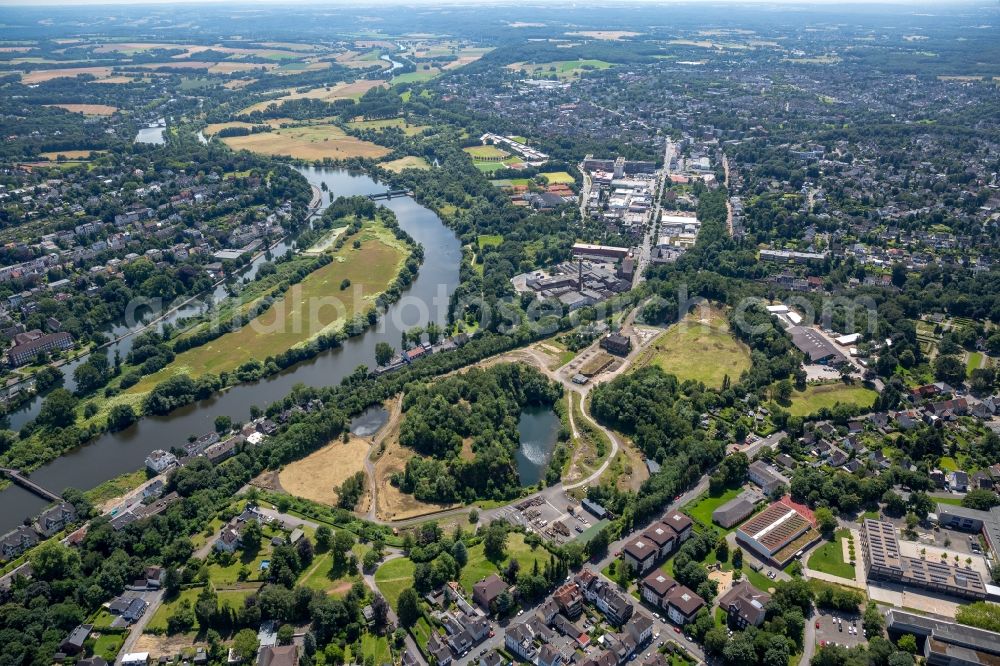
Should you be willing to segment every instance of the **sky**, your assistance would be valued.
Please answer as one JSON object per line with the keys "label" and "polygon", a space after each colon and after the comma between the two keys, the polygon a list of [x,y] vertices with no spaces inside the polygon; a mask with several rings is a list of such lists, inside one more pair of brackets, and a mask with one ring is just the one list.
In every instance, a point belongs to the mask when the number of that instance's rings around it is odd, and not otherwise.
{"label": "sky", "polygon": [[[519,4],[534,5],[546,5],[542,0],[247,0],[31,0],[0,0],[0,6],[13,6],[24,7],[48,5],[71,6],[104,5],[138,5],[203,4],[245,6],[250,5],[347,5],[355,7],[364,6],[424,5],[428,6],[454,4],[459,5],[483,5],[506,6]],[[599,4],[605,7],[616,5],[642,4],[737,5],[777,5],[822,6],[852,4],[857,5],[896,5],[925,10],[943,9],[963,5],[995,4],[985,0],[875,0],[777,0],[584,0],[572,3],[578,5]]]}

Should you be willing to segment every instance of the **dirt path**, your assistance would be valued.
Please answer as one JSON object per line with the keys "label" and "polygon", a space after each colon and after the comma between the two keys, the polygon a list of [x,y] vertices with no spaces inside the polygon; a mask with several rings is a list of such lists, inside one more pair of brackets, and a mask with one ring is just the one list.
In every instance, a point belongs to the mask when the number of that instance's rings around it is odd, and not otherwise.
{"label": "dirt path", "polygon": [[366,514],[367,519],[374,522],[377,518],[378,496],[378,480],[375,467],[376,462],[380,456],[375,454],[391,433],[397,433],[401,422],[402,408],[402,396],[400,395],[391,399],[389,418],[384,426],[374,435],[368,454],[365,459],[365,468],[369,485],[368,506]]}

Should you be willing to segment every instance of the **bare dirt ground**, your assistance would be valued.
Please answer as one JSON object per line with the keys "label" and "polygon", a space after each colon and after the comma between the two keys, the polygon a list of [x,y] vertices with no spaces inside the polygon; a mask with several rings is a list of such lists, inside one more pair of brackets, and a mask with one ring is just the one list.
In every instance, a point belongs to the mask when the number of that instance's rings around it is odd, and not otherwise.
{"label": "bare dirt ground", "polygon": [[416,453],[399,445],[398,434],[387,440],[387,447],[375,467],[375,472],[377,487],[377,515],[379,519],[396,521],[417,517],[450,508],[454,508],[461,505],[447,505],[428,503],[417,500],[411,495],[403,493],[389,482],[394,473],[403,471],[407,461]]}
{"label": "bare dirt ground", "polygon": [[290,494],[334,507],[338,498],[337,488],[350,476],[365,469],[365,459],[368,454],[370,440],[352,436],[346,444],[338,439],[309,455],[286,466],[278,475],[280,486]]}
{"label": "bare dirt ground", "polygon": [[[137,640],[133,648],[133,652],[147,652],[154,655],[177,654],[198,644],[194,639],[195,633],[179,634],[170,636],[164,635],[142,634]],[[207,649],[207,643],[200,643],[204,645]]]}

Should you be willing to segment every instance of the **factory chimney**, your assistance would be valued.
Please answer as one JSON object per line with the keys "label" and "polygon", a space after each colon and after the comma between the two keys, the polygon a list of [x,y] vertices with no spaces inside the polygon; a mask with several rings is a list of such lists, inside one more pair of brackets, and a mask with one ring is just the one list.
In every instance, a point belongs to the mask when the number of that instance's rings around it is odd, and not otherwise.
{"label": "factory chimney", "polygon": [[583,278],[582,259],[578,259],[578,291],[582,292],[583,288]]}

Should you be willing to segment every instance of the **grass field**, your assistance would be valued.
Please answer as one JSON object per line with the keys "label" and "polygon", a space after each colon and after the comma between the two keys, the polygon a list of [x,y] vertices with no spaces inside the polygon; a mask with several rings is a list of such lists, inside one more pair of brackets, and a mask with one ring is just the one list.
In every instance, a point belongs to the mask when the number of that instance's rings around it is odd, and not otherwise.
{"label": "grass field", "polygon": [[[193,377],[230,370],[251,359],[264,359],[306,342],[321,334],[337,330],[354,315],[366,311],[377,295],[383,292],[396,276],[407,255],[404,247],[385,227],[368,224],[354,237],[362,242],[360,249],[353,249],[350,242],[335,254],[335,260],[310,274],[301,282],[293,286],[267,311],[238,330],[221,336],[203,345],[178,354],[173,362],[158,372],[147,376],[127,392],[133,394],[148,392],[158,383],[175,374],[186,373]],[[340,285],[345,278],[352,284],[342,291]]]}
{"label": "grass field", "polygon": [[483,248],[499,246],[503,241],[503,236],[496,234],[488,235],[484,234],[478,236],[478,245]]}
{"label": "grass field", "polygon": [[971,376],[972,371],[978,369],[982,362],[983,354],[980,352],[971,352],[968,356],[966,371],[968,376]]}
{"label": "grass field", "polygon": [[336,489],[349,477],[357,472],[364,470],[364,461],[369,449],[369,443],[362,438],[352,437],[346,444],[337,439],[306,457],[289,464],[279,473],[279,480],[282,486],[288,493],[320,503],[335,506],[338,496]]}
{"label": "grass field", "polygon": [[124,642],[125,634],[115,633],[103,633],[94,641],[93,650],[93,655],[102,657],[109,663],[113,663]]}
{"label": "grass field", "polygon": [[735,383],[743,371],[750,367],[750,354],[745,345],[730,335],[726,318],[720,309],[706,307],[692,313],[660,335],[644,353],[639,365],[654,364],[683,381],[690,379],[703,382],[707,386],[720,389],[726,375]]}
{"label": "grass field", "polygon": [[70,112],[91,116],[109,116],[118,111],[118,107],[102,104],[61,104],[50,104],[49,106],[61,108]]}
{"label": "grass field", "polygon": [[560,171],[556,172],[546,172],[538,174],[546,178],[549,184],[573,184],[575,180],[572,175],[564,171]]}
{"label": "grass field", "polygon": [[278,98],[257,103],[241,110],[237,115],[245,115],[257,110],[263,110],[273,104],[281,105],[286,101],[298,99],[313,99],[330,102],[343,99],[357,100],[370,89],[386,85],[386,81],[380,80],[361,79],[350,83],[340,83],[330,86],[319,87],[299,92],[292,89],[286,89],[285,94]]}
{"label": "grass field", "polygon": [[328,158],[337,160],[357,157],[378,159],[390,153],[389,149],[348,135],[337,125],[309,125],[277,129],[271,132],[224,138],[223,141],[234,150],[246,150],[257,153],[275,156],[287,156],[298,159],[317,160]]}
{"label": "grass field", "polygon": [[516,71],[525,70],[531,76],[541,78],[555,78],[564,79],[577,78],[586,71],[601,70],[611,67],[612,63],[594,59],[555,61],[535,64],[522,62],[512,63],[507,68]]}
{"label": "grass field", "polygon": [[[202,588],[196,587],[182,590],[175,599],[161,604],[147,625],[148,630],[166,632],[168,619],[184,600],[188,600],[193,607],[196,603]],[[235,610],[241,607],[245,598],[256,591],[257,587],[238,590],[223,590],[217,591],[218,601],[220,607],[227,604]],[[197,628],[197,619],[194,626]]]}
{"label": "grass field", "polygon": [[844,528],[836,531],[833,541],[825,543],[814,551],[808,559],[808,567],[814,570],[847,579],[855,579],[855,569],[850,563],[844,561],[842,540],[848,538],[850,532]]}
{"label": "grass field", "polygon": [[524,536],[519,533],[513,532],[508,535],[507,548],[508,557],[498,566],[486,559],[483,545],[479,544],[470,548],[468,552],[469,558],[466,566],[462,569],[459,582],[466,591],[471,594],[473,585],[480,580],[492,573],[500,573],[512,557],[518,560],[522,571],[531,571],[535,560],[541,568],[549,557],[549,552],[540,546],[533,551],[524,541]]}
{"label": "grass field", "polygon": [[858,405],[867,408],[873,404],[877,396],[876,391],[859,386],[851,386],[839,383],[806,386],[804,391],[794,391],[791,400],[791,404],[786,410],[793,416],[805,416],[813,414],[823,408],[833,408],[837,403]]}
{"label": "grass field", "polygon": [[357,120],[349,122],[348,126],[353,129],[362,130],[380,130],[388,128],[397,128],[401,130],[408,136],[412,136],[418,134],[427,129],[427,126],[419,125],[410,125],[402,118],[390,118],[392,119],[374,120]]}
{"label": "grass field", "polygon": [[684,512],[703,525],[708,526],[712,526],[712,515],[713,511],[723,504],[735,498],[740,492],[742,488],[732,488],[724,491],[718,495],[714,495],[708,494],[698,499],[694,502],[684,507]]}
{"label": "grass field", "polygon": [[380,591],[392,608],[396,608],[399,596],[403,590],[412,586],[415,564],[407,558],[398,558],[389,561],[380,566],[375,574],[375,582]]}
{"label": "grass field", "polygon": [[501,162],[494,162],[474,161],[474,166],[480,171],[488,174],[495,171],[508,168],[512,164],[516,164],[521,162],[518,158],[511,157]]}
{"label": "grass field", "polygon": [[355,570],[351,575],[346,575],[335,577],[331,571],[332,559],[330,553],[324,553],[317,556],[301,575],[297,583],[310,589],[321,591],[328,595],[343,596],[349,592],[353,584],[362,580]]}
{"label": "grass field", "polygon": [[482,145],[464,148],[463,150],[475,159],[494,158],[505,158],[509,155],[507,152],[493,145]]}
{"label": "grass field", "polygon": [[390,83],[394,85],[410,83],[419,83],[428,81],[440,75],[440,70],[436,67],[429,70],[423,70],[401,74],[393,77]]}
{"label": "grass field", "polygon": [[380,166],[388,170],[399,173],[406,169],[414,169],[427,170],[432,167],[424,158],[415,156],[408,156],[382,163]]}

